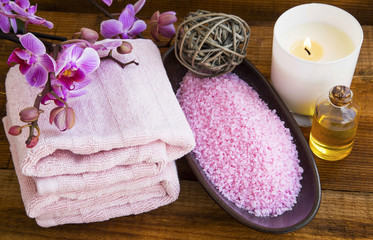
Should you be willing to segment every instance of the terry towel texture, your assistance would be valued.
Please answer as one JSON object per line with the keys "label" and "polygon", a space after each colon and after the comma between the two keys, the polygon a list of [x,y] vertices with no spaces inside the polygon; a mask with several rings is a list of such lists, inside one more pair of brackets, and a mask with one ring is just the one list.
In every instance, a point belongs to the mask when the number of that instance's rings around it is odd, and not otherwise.
{"label": "terry towel texture", "polygon": [[[174,161],[192,150],[195,145],[193,134],[171,88],[157,48],[151,40],[129,40],[133,46],[132,54],[121,55],[114,53],[114,57],[125,63],[135,59],[140,65],[131,64],[123,69],[111,60],[102,61],[99,69],[91,75],[93,81],[86,88],[88,93],[75,99],[68,100],[70,106],[74,109],[76,117],[75,127],[63,133],[48,122],[50,110],[56,106],[52,103],[41,108],[47,113],[42,114],[38,121],[41,131],[39,142],[34,148],[27,149],[24,142],[27,137],[28,131],[17,137],[8,135],[13,161],[19,181],[23,200],[27,214],[36,220],[39,225],[46,227],[62,224],[102,221],[115,217],[142,213],[167,204],[177,199],[179,191],[179,185],[176,168]],[[23,109],[32,105],[35,97],[41,90],[29,87],[23,75],[19,73],[18,66],[10,69],[6,81],[7,103],[7,115],[3,120],[6,133],[10,126],[21,124],[18,113]]]}

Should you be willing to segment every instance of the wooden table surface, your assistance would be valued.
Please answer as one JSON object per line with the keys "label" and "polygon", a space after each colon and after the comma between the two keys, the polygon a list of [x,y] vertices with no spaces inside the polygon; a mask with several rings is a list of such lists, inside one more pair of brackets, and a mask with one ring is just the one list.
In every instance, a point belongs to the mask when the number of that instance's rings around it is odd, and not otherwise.
{"label": "wooden table surface", "polygon": [[[336,162],[328,162],[316,158],[322,185],[322,200],[320,208],[315,218],[305,227],[295,232],[279,235],[258,232],[247,227],[238,222],[218,206],[207,194],[200,184],[195,178],[185,160],[181,159],[177,161],[181,188],[181,192],[178,200],[171,204],[141,215],[116,218],[105,222],[74,225],[66,225],[49,228],[40,228],[34,220],[26,216],[20,193],[18,181],[14,170],[7,140],[3,128],[0,128],[0,239],[240,239],[373,239],[373,142],[372,138],[373,122],[373,65],[373,25],[363,25],[364,35],[364,40],[352,85],[352,89],[362,104],[362,113],[356,139],[352,153],[346,159]],[[254,63],[268,80],[270,75],[272,36],[274,21],[249,21],[252,32],[252,36],[248,48],[247,58]],[[69,37],[83,26],[98,30],[99,23],[106,18],[101,14],[39,11],[39,15],[55,23],[55,28],[50,31],[41,27],[34,27],[30,29],[62,36]],[[5,77],[9,68],[5,63],[12,50],[19,45],[0,39],[0,92],[5,92],[4,83]],[[6,115],[6,95],[0,94],[0,110],[1,118]],[[302,129],[307,139],[310,129]],[[166,49],[162,48],[160,52],[164,53]]]}

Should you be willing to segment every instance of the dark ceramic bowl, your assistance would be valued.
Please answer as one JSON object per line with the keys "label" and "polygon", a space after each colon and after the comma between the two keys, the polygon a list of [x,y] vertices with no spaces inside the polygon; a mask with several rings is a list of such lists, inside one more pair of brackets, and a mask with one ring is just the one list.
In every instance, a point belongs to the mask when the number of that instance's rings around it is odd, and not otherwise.
{"label": "dark ceramic bowl", "polygon": [[[193,152],[187,154],[187,160],[192,170],[209,195],[226,211],[236,219],[249,227],[262,232],[281,233],[285,233],[297,230],[303,227],[311,221],[317,213],[321,199],[321,189],[318,171],[313,156],[304,136],[294,119],[281,99],[272,87],[252,63],[246,59],[232,71],[236,74],[258,92],[262,100],[266,102],[270,109],[276,109],[276,113],[289,129],[292,135],[298,151],[300,162],[300,166],[304,169],[303,178],[301,181],[302,188],[297,198],[297,202],[293,209],[277,217],[257,217],[245,210],[237,207],[236,205],[228,200],[217,190],[204,173],[200,165]],[[163,62],[170,81],[175,92],[179,88],[179,84],[182,80],[183,76],[187,73],[187,69],[179,63],[175,56],[173,46],[163,55]]]}

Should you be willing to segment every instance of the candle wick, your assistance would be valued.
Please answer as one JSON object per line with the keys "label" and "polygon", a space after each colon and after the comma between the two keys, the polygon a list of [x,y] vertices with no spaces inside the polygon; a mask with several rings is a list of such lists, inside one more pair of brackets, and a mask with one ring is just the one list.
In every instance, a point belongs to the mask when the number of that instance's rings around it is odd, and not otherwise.
{"label": "candle wick", "polygon": [[311,55],[311,52],[305,47],[304,50],[309,54],[307,55]]}

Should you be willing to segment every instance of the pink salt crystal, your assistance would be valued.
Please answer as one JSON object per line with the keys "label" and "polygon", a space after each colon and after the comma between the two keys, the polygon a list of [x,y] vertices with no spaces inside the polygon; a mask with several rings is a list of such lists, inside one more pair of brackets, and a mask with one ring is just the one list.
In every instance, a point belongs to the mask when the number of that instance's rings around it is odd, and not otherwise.
{"label": "pink salt crystal", "polygon": [[302,177],[303,170],[299,165],[298,153],[289,130],[276,114],[274,110],[270,110],[267,105],[260,99],[258,94],[246,83],[234,74],[226,74],[220,77],[200,79],[188,73],[184,78],[177,93],[178,100],[194,132],[197,144],[194,150],[196,157],[208,178],[223,195],[239,207],[247,210],[251,213],[263,217],[280,215],[294,206],[301,187],[300,181]]}

